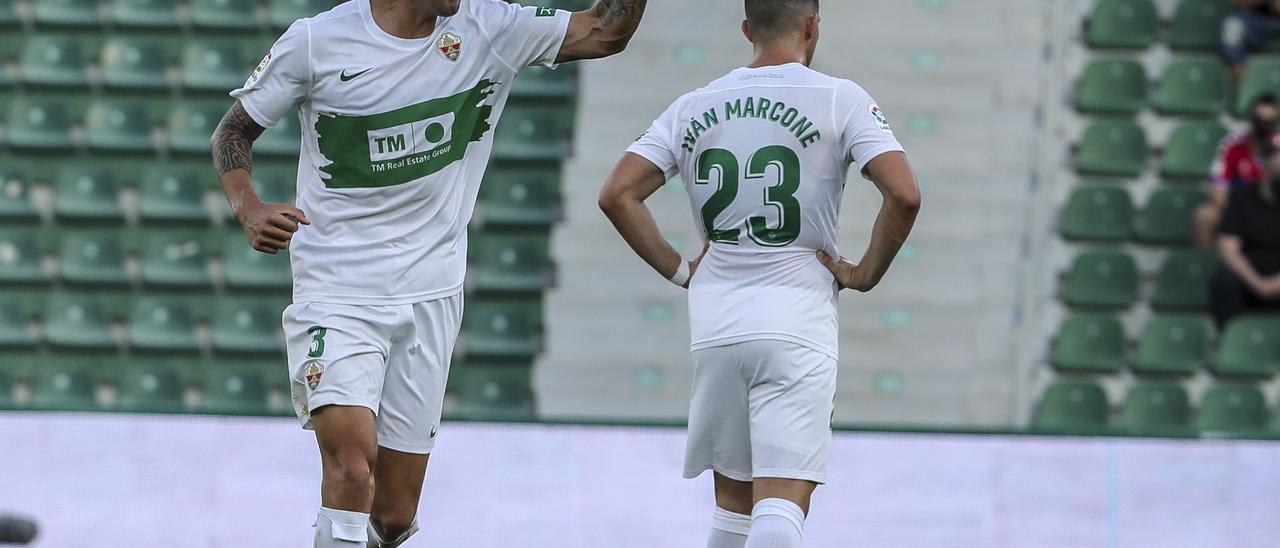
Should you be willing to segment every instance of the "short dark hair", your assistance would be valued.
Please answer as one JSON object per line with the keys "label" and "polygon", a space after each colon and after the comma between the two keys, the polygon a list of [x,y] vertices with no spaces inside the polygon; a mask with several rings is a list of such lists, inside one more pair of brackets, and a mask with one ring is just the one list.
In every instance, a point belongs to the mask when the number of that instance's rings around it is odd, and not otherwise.
{"label": "short dark hair", "polygon": [[769,41],[779,36],[784,32],[791,29],[801,21],[801,17],[816,13],[819,8],[819,0],[745,0],[746,19],[757,41]]}
{"label": "short dark hair", "polygon": [[1253,100],[1250,104],[1251,109],[1255,108],[1260,105],[1266,105],[1275,107],[1279,102],[1276,94],[1272,92],[1263,92],[1254,96]]}

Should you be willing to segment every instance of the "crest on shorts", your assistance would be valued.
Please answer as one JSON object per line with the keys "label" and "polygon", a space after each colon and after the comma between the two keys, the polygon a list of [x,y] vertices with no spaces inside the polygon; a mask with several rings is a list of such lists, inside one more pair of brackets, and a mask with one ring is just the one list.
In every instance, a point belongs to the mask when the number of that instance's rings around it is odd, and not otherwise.
{"label": "crest on shorts", "polygon": [[457,61],[460,55],[462,44],[462,39],[458,36],[450,32],[446,32],[437,43],[438,50],[447,58],[451,61]]}
{"label": "crest on shorts", "polygon": [[319,361],[313,360],[306,363],[304,367],[304,378],[309,388],[312,390],[316,389],[322,377],[324,371],[324,367]]}

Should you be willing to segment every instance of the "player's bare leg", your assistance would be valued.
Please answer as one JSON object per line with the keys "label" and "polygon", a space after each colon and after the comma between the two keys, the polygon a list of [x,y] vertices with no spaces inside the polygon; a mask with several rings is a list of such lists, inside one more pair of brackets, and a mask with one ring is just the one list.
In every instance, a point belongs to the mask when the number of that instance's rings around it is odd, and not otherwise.
{"label": "player's bare leg", "polygon": [[311,415],[321,456],[323,476],[321,494],[322,507],[316,523],[315,548],[365,548],[367,539],[367,525],[374,496],[374,478],[373,473],[378,455],[377,438],[373,412],[367,408],[347,406],[330,405],[314,410]]}
{"label": "player's bare leg", "polygon": [[751,523],[751,510],[753,503],[753,483],[734,480],[718,473],[713,473],[716,507],[713,514],[712,529],[708,538],[707,548],[744,548]]}
{"label": "player's bare leg", "polygon": [[402,544],[417,531],[416,517],[430,454],[415,454],[379,447],[374,474],[375,490],[372,503],[370,521],[372,528],[369,535],[369,548],[395,548]]}
{"label": "player's bare leg", "polygon": [[804,519],[808,512],[811,496],[817,484],[809,481],[777,478],[756,478],[753,483],[754,490],[751,528],[745,548],[794,548],[800,546],[803,530]]}

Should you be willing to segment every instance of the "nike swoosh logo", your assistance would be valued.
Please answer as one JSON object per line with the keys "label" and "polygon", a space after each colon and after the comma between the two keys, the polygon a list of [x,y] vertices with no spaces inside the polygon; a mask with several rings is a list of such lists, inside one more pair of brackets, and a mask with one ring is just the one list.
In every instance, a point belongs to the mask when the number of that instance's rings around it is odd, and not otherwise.
{"label": "nike swoosh logo", "polygon": [[340,74],[340,81],[346,82],[356,78],[372,70],[372,68],[371,68],[352,74],[347,74],[345,68]]}

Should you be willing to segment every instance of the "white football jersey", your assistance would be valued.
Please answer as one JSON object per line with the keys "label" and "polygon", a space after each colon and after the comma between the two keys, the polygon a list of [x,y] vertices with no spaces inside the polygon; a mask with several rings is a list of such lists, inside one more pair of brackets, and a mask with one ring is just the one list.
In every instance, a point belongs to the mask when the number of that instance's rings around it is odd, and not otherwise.
{"label": "white football jersey", "polygon": [[838,258],[836,243],[841,197],[851,163],[860,171],[878,154],[902,150],[881,110],[862,88],[850,81],[828,76],[797,63],[759,68],[740,68],[679,99],[628,150],[651,161],[670,177],[680,174],[691,200],[695,222],[712,246],[690,283],[689,300],[693,350],[759,339],[788,340],[838,358],[837,286],[832,275],[815,257],[816,249]]}
{"label": "white football jersey", "polygon": [[243,86],[231,93],[258,124],[270,128],[296,104],[302,129],[296,204],[313,223],[297,231],[290,246],[295,302],[382,305],[415,303],[454,295],[462,290],[467,256],[467,229],[493,144],[494,132],[518,70],[533,64],[552,66],[565,36],[571,14],[549,8],[523,7],[498,0],[463,0],[456,16],[440,18],[431,37],[407,40],[385,33],[372,19],[369,0],[352,0],[314,17],[298,20],[283,34]]}

